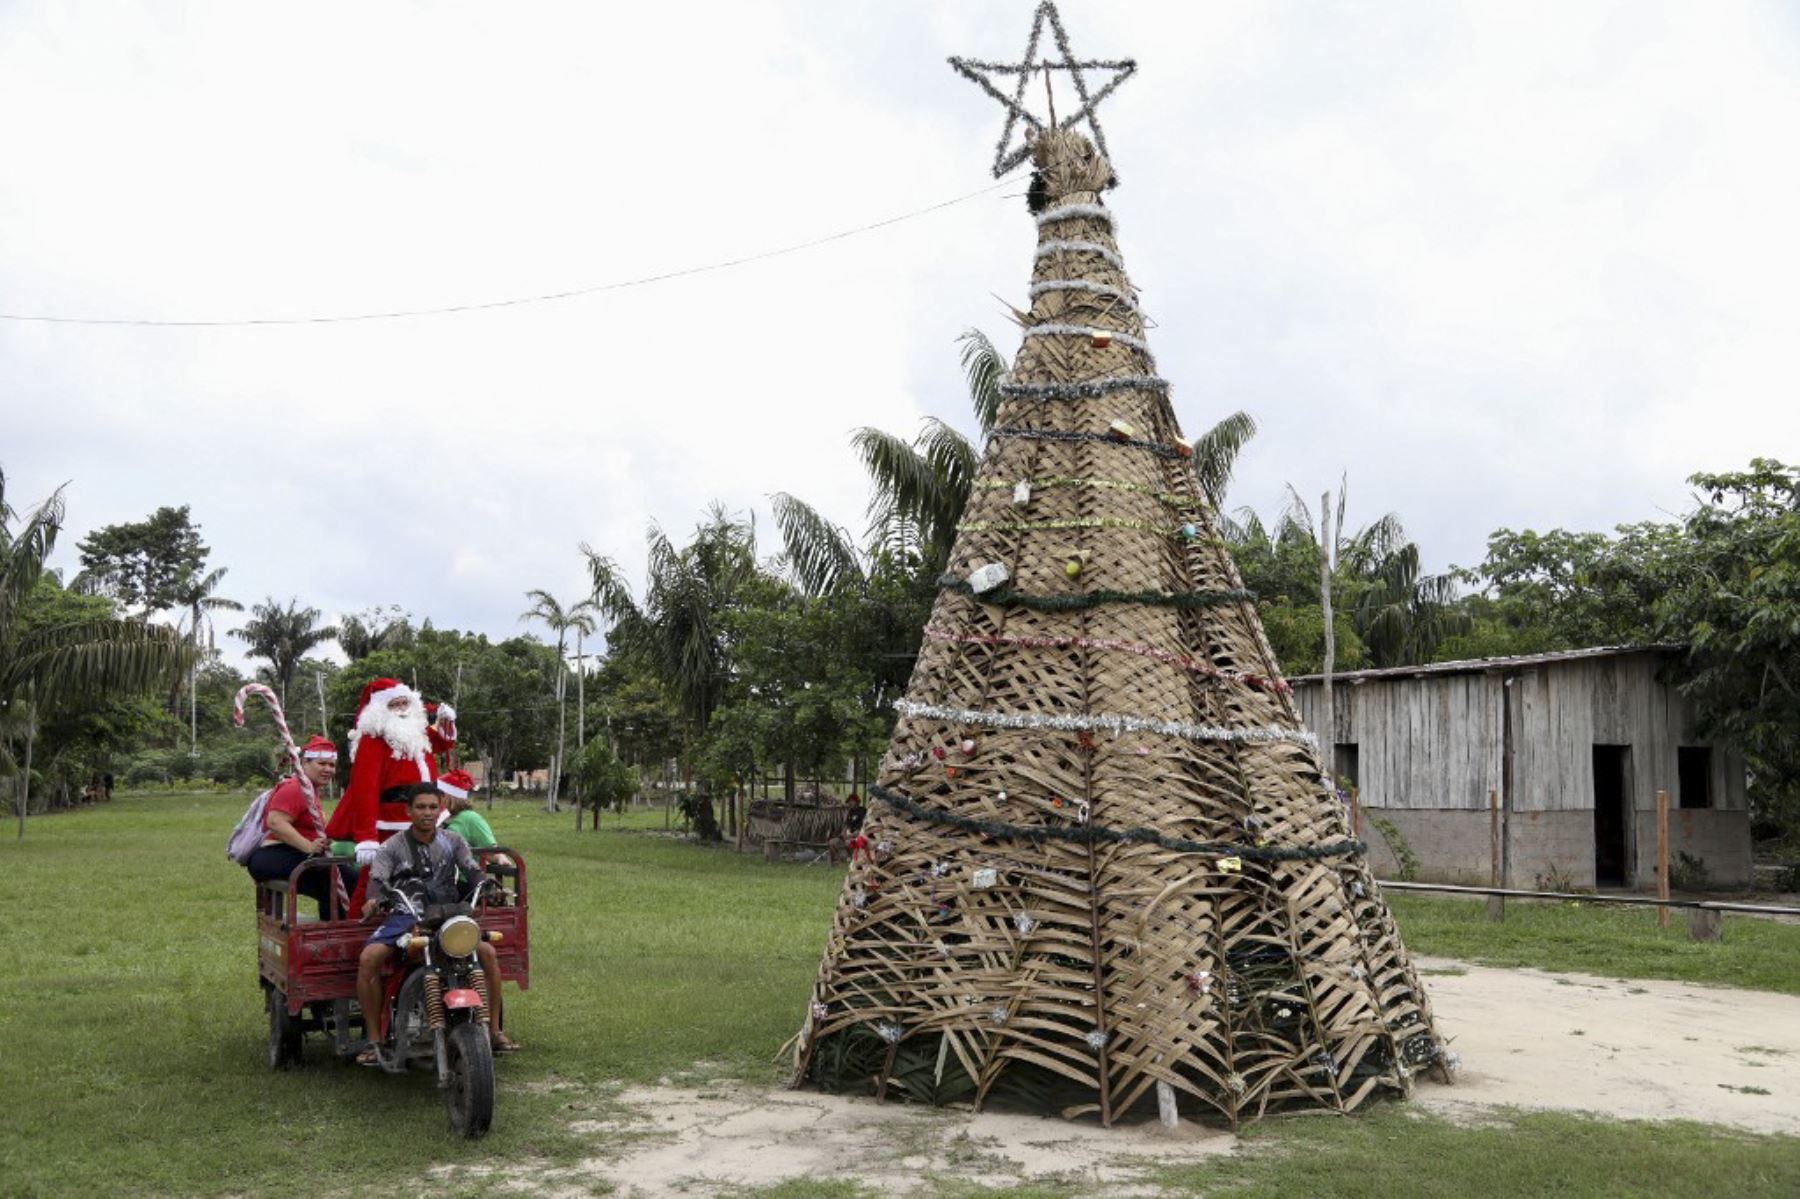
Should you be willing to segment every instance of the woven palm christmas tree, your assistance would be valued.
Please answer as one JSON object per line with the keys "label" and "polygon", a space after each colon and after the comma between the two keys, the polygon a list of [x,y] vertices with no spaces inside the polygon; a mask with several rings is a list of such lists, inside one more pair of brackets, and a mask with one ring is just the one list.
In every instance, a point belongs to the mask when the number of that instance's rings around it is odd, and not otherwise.
{"label": "woven palm christmas tree", "polygon": [[[1052,8],[1041,7],[1022,64],[952,61],[1009,106],[995,173],[1030,155],[1036,169],[1030,199],[1039,233],[1027,327],[923,643],[837,909],[797,1050],[796,1083],[932,1102],[997,1103],[1111,1120],[1158,1104],[1240,1120],[1294,1105],[1348,1111],[1378,1093],[1405,1093],[1418,1070],[1451,1065],[1387,908],[1276,665],[1253,603],[1218,535],[1145,336],[1145,327],[1102,194],[1114,180],[1091,108],[1133,65],[1074,61]],[[1036,122],[1018,100],[1037,70],[1069,71],[1084,105],[1062,124]],[[1046,17],[1063,55],[1060,62],[1033,61]],[[1113,69],[1114,82],[1090,99],[1082,70]],[[1012,99],[987,80],[1010,70],[1019,83]],[[1027,145],[1008,154],[1014,118],[1022,119]]]}

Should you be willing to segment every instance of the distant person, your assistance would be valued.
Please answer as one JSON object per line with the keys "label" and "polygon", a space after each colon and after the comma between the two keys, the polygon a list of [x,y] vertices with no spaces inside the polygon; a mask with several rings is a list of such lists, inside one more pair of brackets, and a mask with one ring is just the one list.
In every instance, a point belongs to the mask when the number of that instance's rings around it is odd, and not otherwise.
{"label": "distant person", "polygon": [[476,789],[475,781],[468,772],[460,769],[447,772],[438,779],[438,790],[445,797],[446,803],[442,826],[458,834],[473,849],[495,846],[497,842],[490,826],[481,813],[474,809],[472,794]]}
{"label": "distant person", "polygon": [[856,792],[851,792],[845,802],[844,820],[839,832],[828,839],[829,858],[835,865],[840,855],[849,856],[852,842],[860,835],[866,815],[861,799]]}
{"label": "distant person", "polygon": [[[245,866],[256,881],[286,881],[296,867],[310,857],[328,853],[330,841],[314,822],[300,777],[292,774],[277,785],[270,794],[264,813],[264,839]],[[318,796],[336,775],[337,747],[325,736],[314,735],[302,750],[302,770]],[[301,893],[317,901],[321,918],[328,918],[332,878],[330,869],[309,871],[300,878]],[[347,892],[354,882],[354,871],[341,866]],[[351,912],[343,912],[342,918],[351,918]]]}

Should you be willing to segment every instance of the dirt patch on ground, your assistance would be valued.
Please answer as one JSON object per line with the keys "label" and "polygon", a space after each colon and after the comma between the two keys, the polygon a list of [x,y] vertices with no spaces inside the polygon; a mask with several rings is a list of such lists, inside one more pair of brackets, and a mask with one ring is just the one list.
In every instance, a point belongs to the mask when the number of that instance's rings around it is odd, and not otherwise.
{"label": "dirt patch on ground", "polygon": [[[1419,1105],[1457,1119],[1479,1120],[1506,1106],[1584,1112],[1625,1119],[1684,1119],[1800,1136],[1800,997],[1654,981],[1621,981],[1474,966],[1422,959],[1440,1023],[1462,1063],[1458,1085],[1421,1084]],[[1174,1164],[1235,1150],[1237,1141],[1227,1132],[1187,1122],[1171,1134],[1153,1122],[1111,1129],[1056,1119],[876,1104],[871,1100],[726,1084],[672,1085],[627,1089],[614,1102],[629,1115],[589,1123],[576,1130],[616,1138],[614,1154],[536,1179],[534,1189],[582,1194],[597,1182],[632,1197],[711,1195],[803,1178],[853,1178],[882,1194],[928,1194],[949,1183],[1005,1184],[1059,1178],[1111,1195],[1130,1195],[1141,1166]]]}
{"label": "dirt patch on ground", "polygon": [[1440,1025],[1462,1062],[1457,1087],[1424,1086],[1418,1094],[1426,1107],[1451,1111],[1500,1105],[1589,1112],[1622,1119],[1693,1120],[1764,1132],[1800,1135],[1800,996],[1652,980],[1614,980],[1529,970],[1479,967],[1425,959],[1426,981]]}

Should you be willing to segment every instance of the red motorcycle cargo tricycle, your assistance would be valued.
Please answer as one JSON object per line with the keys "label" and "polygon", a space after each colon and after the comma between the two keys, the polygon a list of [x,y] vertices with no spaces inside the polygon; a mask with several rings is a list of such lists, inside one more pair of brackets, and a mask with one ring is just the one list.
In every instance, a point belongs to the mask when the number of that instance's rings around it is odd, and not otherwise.
{"label": "red motorcycle cargo tricycle", "polygon": [[426,1068],[435,1072],[453,1132],[466,1137],[481,1137],[491,1125],[495,1088],[488,1020],[492,991],[503,980],[485,978],[475,951],[482,939],[494,946],[502,978],[524,989],[529,985],[526,868],[518,852],[498,846],[472,850],[484,870],[467,902],[423,907],[394,892],[395,909],[418,917],[418,926],[400,939],[398,956],[384,979],[382,1010],[372,1016],[361,1011],[356,999],[357,962],[375,924],[345,917],[333,895],[328,919],[300,918],[298,884],[305,873],[351,863],[347,859],[311,858],[297,867],[286,883],[258,883],[259,975],[269,1019],[268,1061],[272,1068],[286,1068],[300,1062],[306,1033],[321,1032],[339,1059],[351,1060],[364,1040],[374,1044],[379,1065],[391,1074]]}

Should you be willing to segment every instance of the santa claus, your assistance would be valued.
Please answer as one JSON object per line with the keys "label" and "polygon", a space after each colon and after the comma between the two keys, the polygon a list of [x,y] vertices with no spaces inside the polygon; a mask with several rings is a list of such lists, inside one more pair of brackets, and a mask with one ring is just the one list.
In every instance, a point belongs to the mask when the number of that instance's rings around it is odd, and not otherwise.
{"label": "santa claus", "polygon": [[[355,724],[350,734],[351,768],[345,791],[327,823],[326,832],[331,839],[354,841],[358,863],[367,867],[382,840],[410,826],[404,789],[420,781],[437,781],[436,754],[448,751],[455,743],[455,711],[447,704],[435,705],[435,725],[419,693],[395,679],[382,678],[367,683],[361,694]],[[350,910],[357,911],[362,901],[363,883],[360,879]]]}

